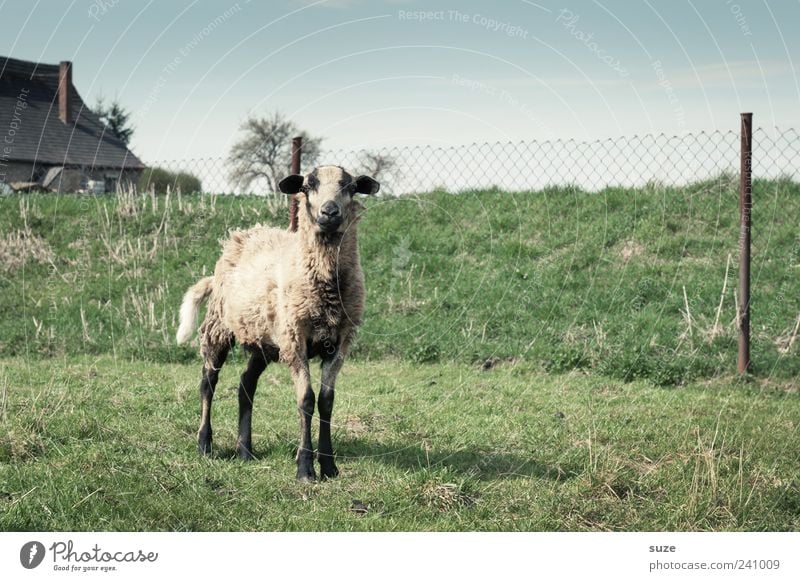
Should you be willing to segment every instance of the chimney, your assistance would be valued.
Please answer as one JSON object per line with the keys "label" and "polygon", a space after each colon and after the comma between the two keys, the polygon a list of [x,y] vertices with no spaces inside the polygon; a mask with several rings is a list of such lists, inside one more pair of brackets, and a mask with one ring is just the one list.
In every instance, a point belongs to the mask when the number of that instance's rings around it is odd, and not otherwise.
{"label": "chimney", "polygon": [[72,123],[72,104],[71,99],[72,73],[72,63],[69,61],[61,61],[59,64],[58,103],[59,119],[66,124]]}

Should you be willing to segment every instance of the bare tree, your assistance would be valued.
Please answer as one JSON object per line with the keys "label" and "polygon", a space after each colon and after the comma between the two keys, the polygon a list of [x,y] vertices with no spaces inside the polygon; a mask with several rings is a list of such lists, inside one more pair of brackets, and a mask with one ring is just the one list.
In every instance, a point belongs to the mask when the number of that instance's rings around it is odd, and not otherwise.
{"label": "bare tree", "polygon": [[365,151],[361,154],[360,159],[359,172],[373,177],[378,180],[390,178],[398,173],[398,163],[395,157],[386,153]]}
{"label": "bare tree", "polygon": [[310,136],[307,132],[300,130],[294,121],[288,120],[281,112],[275,112],[271,116],[260,118],[251,116],[239,127],[244,136],[232,146],[228,159],[231,165],[230,176],[233,182],[245,189],[258,179],[265,179],[273,193],[278,191],[278,182],[289,173],[291,162],[291,139],[296,136],[302,137],[302,159],[305,166],[313,165],[319,156],[322,139]]}

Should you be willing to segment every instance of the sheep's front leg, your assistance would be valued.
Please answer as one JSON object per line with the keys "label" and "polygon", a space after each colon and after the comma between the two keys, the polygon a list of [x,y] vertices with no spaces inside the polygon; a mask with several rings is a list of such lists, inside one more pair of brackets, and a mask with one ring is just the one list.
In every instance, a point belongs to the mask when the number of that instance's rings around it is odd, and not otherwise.
{"label": "sheep's front leg", "polygon": [[338,475],[338,470],[335,464],[331,438],[331,420],[334,403],[336,378],[342,366],[344,359],[339,352],[322,361],[322,377],[318,403],[320,418],[320,425],[318,457],[322,477],[332,478]]}
{"label": "sheep's front leg", "polygon": [[300,437],[297,455],[297,480],[303,482],[311,482],[317,480],[313,464],[313,447],[311,435],[311,427],[315,404],[315,396],[311,386],[311,381],[308,360],[302,360],[290,365],[295,390],[300,422]]}

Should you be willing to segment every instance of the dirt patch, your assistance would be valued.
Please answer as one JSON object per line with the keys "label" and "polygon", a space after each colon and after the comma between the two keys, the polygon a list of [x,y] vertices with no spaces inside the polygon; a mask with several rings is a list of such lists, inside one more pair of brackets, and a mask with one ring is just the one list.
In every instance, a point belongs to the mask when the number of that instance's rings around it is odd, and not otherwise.
{"label": "dirt patch", "polygon": [[441,512],[473,506],[476,502],[476,497],[470,494],[457,484],[447,483],[442,484],[430,482],[424,485],[422,492],[422,496],[424,504],[429,507],[434,508]]}
{"label": "dirt patch", "polygon": [[494,356],[485,360],[481,365],[481,369],[484,371],[488,371],[502,364],[509,364],[513,365],[517,360],[515,357],[511,356],[504,358]]}
{"label": "dirt patch", "polygon": [[622,245],[619,251],[620,256],[624,262],[628,262],[632,258],[640,256],[645,252],[645,247],[633,240],[626,240]]}
{"label": "dirt patch", "polygon": [[369,506],[360,500],[355,499],[351,501],[351,505],[349,510],[357,515],[362,516],[369,512]]}
{"label": "dirt patch", "polygon": [[34,234],[27,229],[13,232],[6,235],[3,240],[0,252],[0,270],[7,272],[13,271],[18,269],[28,262],[36,262],[40,264],[45,264],[53,261],[54,255],[52,249],[46,240]]}
{"label": "dirt patch", "polygon": [[348,434],[359,435],[363,434],[369,431],[369,424],[356,416],[348,416],[341,422],[341,426]]}
{"label": "dirt patch", "polygon": [[794,346],[798,336],[798,332],[800,332],[800,316],[798,316],[793,327],[784,331],[775,341],[775,344],[780,354],[787,354],[791,351],[793,346]]}
{"label": "dirt patch", "polygon": [[33,432],[21,431],[11,429],[4,437],[0,437],[0,462],[25,462],[37,459],[45,453],[45,447],[43,442],[39,436]]}
{"label": "dirt patch", "polygon": [[359,415],[348,415],[338,422],[334,420],[336,427],[343,430],[348,434],[357,436],[367,433],[383,432],[386,428],[386,419],[382,414],[375,412],[367,412]]}

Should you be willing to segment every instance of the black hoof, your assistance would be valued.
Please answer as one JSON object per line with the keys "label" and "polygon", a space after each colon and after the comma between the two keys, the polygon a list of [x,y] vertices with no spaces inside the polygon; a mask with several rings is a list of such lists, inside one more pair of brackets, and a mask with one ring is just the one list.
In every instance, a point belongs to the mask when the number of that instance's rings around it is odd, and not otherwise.
{"label": "black hoof", "polygon": [[339,471],[332,459],[320,459],[320,470],[322,478],[334,478],[339,475]]}
{"label": "black hoof", "polygon": [[309,472],[302,472],[302,473],[298,470],[296,477],[297,483],[312,483],[316,482],[316,473],[312,470]]}
{"label": "black hoof", "polygon": [[246,449],[242,448],[238,448],[237,451],[238,458],[244,461],[252,461],[256,459],[252,452]]}
{"label": "black hoof", "polygon": [[201,455],[206,456],[211,455],[212,451],[212,440],[210,436],[206,437],[200,437],[198,440],[198,451]]}
{"label": "black hoof", "polygon": [[242,460],[248,461],[255,460],[252,450],[252,446],[239,442],[236,448],[237,456]]}
{"label": "black hoof", "polygon": [[317,478],[314,469],[312,459],[303,459],[298,462],[298,468],[296,476],[296,480],[299,482],[315,482]]}

